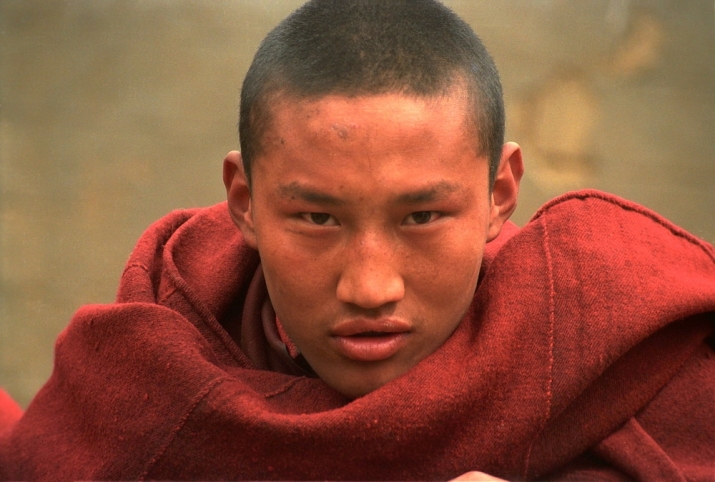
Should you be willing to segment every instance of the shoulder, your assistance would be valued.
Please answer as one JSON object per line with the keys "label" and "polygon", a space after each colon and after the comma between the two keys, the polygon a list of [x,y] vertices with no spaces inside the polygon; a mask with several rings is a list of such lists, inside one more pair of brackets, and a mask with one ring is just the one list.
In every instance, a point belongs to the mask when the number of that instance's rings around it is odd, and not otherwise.
{"label": "shoulder", "polygon": [[544,230],[552,242],[564,241],[577,242],[579,246],[596,245],[600,243],[604,246],[622,245],[635,246],[639,244],[653,246],[662,245],[668,248],[692,250],[693,254],[701,254],[711,262],[715,262],[715,253],[712,246],[689,233],[648,208],[611,194],[595,190],[583,190],[564,194],[552,200],[539,209],[526,227],[537,226]]}

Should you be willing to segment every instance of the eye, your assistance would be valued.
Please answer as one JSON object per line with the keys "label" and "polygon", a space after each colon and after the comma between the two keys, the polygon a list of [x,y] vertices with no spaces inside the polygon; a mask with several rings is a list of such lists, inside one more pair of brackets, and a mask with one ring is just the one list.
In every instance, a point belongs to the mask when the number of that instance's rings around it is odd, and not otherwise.
{"label": "eye", "polygon": [[337,220],[330,214],[326,213],[306,212],[308,213],[301,213],[301,217],[305,220],[312,224],[323,226],[334,226],[338,224]]}
{"label": "eye", "polygon": [[439,213],[436,211],[421,211],[415,212],[407,216],[404,223],[407,224],[416,224],[414,225],[426,224],[435,220],[439,217]]}

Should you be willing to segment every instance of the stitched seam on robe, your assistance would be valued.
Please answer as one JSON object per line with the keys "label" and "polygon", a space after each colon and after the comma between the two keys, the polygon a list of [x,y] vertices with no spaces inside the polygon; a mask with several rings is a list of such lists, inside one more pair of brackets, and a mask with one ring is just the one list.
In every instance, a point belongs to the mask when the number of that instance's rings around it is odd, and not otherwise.
{"label": "stitched seam on robe", "polygon": [[553,395],[552,391],[553,379],[554,356],[553,352],[554,348],[555,307],[555,286],[553,266],[553,261],[549,244],[549,235],[546,218],[542,218],[540,223],[543,229],[544,235],[542,244],[547,265],[547,272],[549,283],[549,308],[548,355],[549,359],[548,366],[548,377],[546,389],[546,408],[542,425],[530,443],[526,454],[522,476],[523,478],[527,478],[532,450],[534,444],[538,439],[541,433],[545,428],[551,416]]}

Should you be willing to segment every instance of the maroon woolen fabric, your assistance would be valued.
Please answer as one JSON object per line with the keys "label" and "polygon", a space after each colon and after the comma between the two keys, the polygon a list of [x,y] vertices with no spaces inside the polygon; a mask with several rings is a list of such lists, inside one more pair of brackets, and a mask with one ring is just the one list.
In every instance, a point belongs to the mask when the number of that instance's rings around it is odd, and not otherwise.
{"label": "maroon woolen fabric", "polygon": [[475,299],[462,324],[445,344],[408,373],[360,399],[349,401],[309,374],[311,369],[285,351],[265,290],[257,254],[244,245],[223,204],[211,208],[173,213],[152,226],[140,240],[123,274],[116,304],[82,307],[57,341],[54,373],[17,423],[0,437],[0,475],[6,479],[318,479],[374,480],[446,479],[474,469],[510,479],[615,480],[713,480],[715,476],[715,357],[710,345],[715,319],[715,256],[713,248],[640,206],[594,190],[568,194],[549,203],[520,231],[512,225],[488,247]]}

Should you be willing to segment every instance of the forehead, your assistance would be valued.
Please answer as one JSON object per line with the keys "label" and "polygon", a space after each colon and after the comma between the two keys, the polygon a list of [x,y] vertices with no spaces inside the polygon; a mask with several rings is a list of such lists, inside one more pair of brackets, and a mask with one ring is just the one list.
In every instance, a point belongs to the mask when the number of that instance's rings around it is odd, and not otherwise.
{"label": "forehead", "polygon": [[254,166],[254,188],[280,191],[287,186],[312,186],[313,192],[353,192],[355,199],[380,193],[387,199],[398,198],[407,191],[416,192],[436,183],[470,186],[481,189],[481,184],[486,184],[486,159],[478,148],[478,136],[470,121],[469,104],[463,95],[457,94],[425,98],[393,93],[353,97],[332,95],[311,99],[284,98],[274,103],[271,124],[265,131],[262,149]]}
{"label": "forehead", "polygon": [[267,108],[269,121],[265,125],[261,141],[262,150],[281,149],[289,139],[295,142],[301,137],[310,143],[325,142],[335,139],[341,139],[340,148],[356,147],[360,144],[382,142],[384,148],[391,144],[395,147],[409,148],[410,142],[398,142],[420,137],[437,145],[447,142],[467,142],[479,153],[477,129],[466,89],[457,86],[445,94],[425,97],[400,93],[391,93],[352,96],[333,94],[317,97],[300,97],[284,93],[274,96]]}

